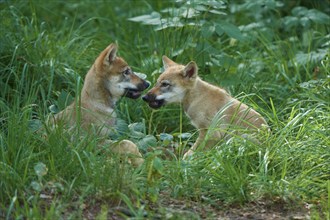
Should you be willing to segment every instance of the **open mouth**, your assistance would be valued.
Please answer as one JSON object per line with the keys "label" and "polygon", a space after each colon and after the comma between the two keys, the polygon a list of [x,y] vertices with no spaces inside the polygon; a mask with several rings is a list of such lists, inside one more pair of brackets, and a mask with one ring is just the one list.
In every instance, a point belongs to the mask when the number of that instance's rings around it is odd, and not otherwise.
{"label": "open mouth", "polygon": [[148,101],[148,105],[152,108],[155,109],[157,109],[161,107],[165,104],[165,100],[163,99],[161,100],[156,100]]}
{"label": "open mouth", "polygon": [[141,84],[140,82],[137,86],[136,84],[136,89],[128,88],[125,89],[125,91],[124,96],[132,99],[136,99],[139,98],[144,90],[149,87],[150,83],[146,81],[143,80]]}
{"label": "open mouth", "polygon": [[133,89],[126,89],[125,96],[126,97],[130,98],[135,99],[139,98],[141,96],[142,92],[141,90]]}
{"label": "open mouth", "polygon": [[156,95],[151,93],[148,93],[142,97],[143,100],[148,103],[149,107],[154,108],[152,109],[157,109],[164,105],[165,105],[165,99],[156,99]]}

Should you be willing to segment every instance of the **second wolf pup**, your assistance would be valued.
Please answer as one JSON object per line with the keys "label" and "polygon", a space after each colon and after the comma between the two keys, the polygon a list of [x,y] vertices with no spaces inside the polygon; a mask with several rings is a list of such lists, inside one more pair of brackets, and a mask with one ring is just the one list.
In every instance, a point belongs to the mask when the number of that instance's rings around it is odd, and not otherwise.
{"label": "second wolf pup", "polygon": [[[171,60],[167,56],[163,56],[164,71],[159,77],[156,84],[142,99],[148,103],[151,108],[159,108],[168,103],[182,103],[184,111],[191,120],[192,124],[199,130],[199,136],[193,146],[184,154],[184,159],[191,155],[199,146],[203,145],[208,148],[214,145],[230,133],[243,134],[250,130],[256,131],[267,125],[266,121],[259,113],[232,97],[224,90],[208,83],[202,80],[198,77],[198,68],[195,62],[191,61],[186,66],[178,64]],[[214,120],[218,121],[214,127]],[[230,131],[235,129],[235,132]]]}
{"label": "second wolf pup", "polygon": [[105,138],[104,144],[114,145],[112,147],[113,151],[123,154],[134,154],[136,157],[130,160],[135,165],[140,165],[143,161],[142,157],[136,145],[132,142],[128,140],[124,140],[116,144],[112,144],[110,140],[107,139],[111,131],[115,130],[116,120],[115,105],[117,100],[124,96],[134,99],[136,99],[141,96],[142,91],[149,87],[149,83],[135,74],[123,58],[117,56],[117,45],[113,43],[101,52],[88,72],[85,78],[84,84],[81,93],[81,97],[74,102],[65,109],[53,117],[52,122],[56,124],[63,123],[69,127],[72,127],[78,124],[88,132],[92,129],[97,132],[98,135]]}

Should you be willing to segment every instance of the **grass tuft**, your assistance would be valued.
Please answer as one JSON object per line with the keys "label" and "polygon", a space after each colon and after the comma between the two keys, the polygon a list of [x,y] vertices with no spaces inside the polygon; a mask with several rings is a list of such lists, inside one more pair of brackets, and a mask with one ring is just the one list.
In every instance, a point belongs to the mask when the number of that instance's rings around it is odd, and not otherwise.
{"label": "grass tuft", "polygon": [[[330,163],[330,118],[329,5],[326,1],[311,2],[305,1],[294,2],[250,1],[233,2],[221,1],[79,1],[68,4],[64,1],[32,1],[0,1],[0,217],[4,219],[70,219],[91,218],[100,219],[116,217],[175,219],[190,218],[194,219],[227,217],[240,218],[248,213],[254,213],[251,218],[262,219],[278,215],[283,218],[294,218],[329,219],[330,177],[329,171]],[[50,129],[46,121],[49,115],[65,108],[75,97],[79,96],[84,77],[97,55],[110,42],[118,43],[120,56],[124,57],[136,72],[146,73],[148,81],[154,83],[162,70],[161,56],[166,55],[179,63],[185,64],[194,59],[199,67],[199,75],[206,81],[226,88],[230,93],[262,114],[270,125],[271,134],[260,135],[260,145],[237,137],[221,142],[212,150],[197,152],[192,160],[183,161],[182,156],[195,140],[198,132],[184,115],[180,105],[170,105],[158,110],[151,110],[143,101],[123,99],[119,101],[117,111],[120,118],[118,125],[119,135],[117,139],[129,138],[138,144],[146,162],[137,169],[132,168],[125,159],[114,155],[107,143],[99,147],[101,139],[92,134],[77,138],[82,131],[78,127],[69,132],[60,126],[56,129]],[[272,214],[265,216],[263,209]]]}

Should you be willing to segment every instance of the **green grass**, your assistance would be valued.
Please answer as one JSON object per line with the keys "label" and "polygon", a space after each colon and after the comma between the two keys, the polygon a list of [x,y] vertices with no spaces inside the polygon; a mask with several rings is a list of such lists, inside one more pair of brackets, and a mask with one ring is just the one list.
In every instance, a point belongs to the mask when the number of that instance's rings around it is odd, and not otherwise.
{"label": "green grass", "polygon": [[[313,220],[329,218],[330,166],[330,92],[329,29],[326,2],[311,3],[302,1],[299,6],[318,9],[308,23],[302,23],[309,12],[290,1],[284,1],[285,8],[270,3],[260,11],[260,0],[250,4],[245,2],[225,4],[223,9],[212,6],[211,2],[193,3],[208,9],[190,18],[187,14],[179,18],[188,4],[169,1],[57,1],[0,1],[0,8],[0,167],[0,219],[69,219],[86,218],[105,219],[114,215],[130,215],[134,218],[188,219],[212,218],[233,207],[239,207],[243,211],[252,204],[267,204],[271,207],[285,207],[287,212],[309,214]],[[118,112],[122,120],[123,135],[117,138],[129,138],[139,144],[146,162],[136,170],[112,152],[109,146],[95,147],[100,142],[96,136],[88,135],[78,139],[71,138],[79,129],[69,132],[61,128],[54,130],[47,129],[46,119],[55,106],[61,110],[79,93],[84,77],[97,55],[111,42],[119,43],[119,54],[126,59],[135,71],[145,73],[149,81],[155,82],[162,66],[161,56],[165,54],[180,63],[197,62],[200,76],[207,81],[226,88],[229,92],[254,108],[267,119],[273,134],[260,136],[263,142],[259,145],[235,137],[206,152],[198,152],[194,160],[182,161],[183,154],[197,137],[197,131],[190,124],[179,105],[170,105],[158,110],[152,110],[141,100],[122,99],[118,104]],[[154,11],[160,12],[167,8],[169,13],[163,12],[163,29],[154,25],[143,25],[150,17],[137,23],[128,19],[142,15],[149,15]],[[222,19],[240,27],[241,35],[233,26],[226,26]],[[175,17],[182,22],[164,29]],[[226,16],[207,12],[213,9],[219,12],[227,12]],[[288,16],[297,16],[300,22],[292,23]],[[181,133],[190,133],[191,137],[181,137]],[[217,23],[223,24],[223,34]],[[298,16],[294,10],[303,12]]]}

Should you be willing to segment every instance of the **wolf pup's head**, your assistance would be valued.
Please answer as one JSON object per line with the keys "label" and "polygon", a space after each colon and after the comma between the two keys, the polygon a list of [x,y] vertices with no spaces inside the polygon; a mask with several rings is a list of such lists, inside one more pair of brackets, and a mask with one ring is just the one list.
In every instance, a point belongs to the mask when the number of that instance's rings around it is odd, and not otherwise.
{"label": "wolf pup's head", "polygon": [[132,70],[125,60],[122,58],[117,56],[117,45],[112,42],[105,50],[101,52],[100,56],[95,60],[94,67],[98,76],[98,80],[102,81],[107,91],[113,98],[117,99],[123,96],[125,96],[133,99],[137,99],[141,95],[142,91],[149,87],[150,84],[135,73]]}
{"label": "wolf pup's head", "polygon": [[142,99],[148,103],[151,108],[159,108],[164,105],[168,103],[181,103],[183,100],[188,90],[194,86],[196,81],[198,69],[196,63],[192,61],[187,64],[186,66],[178,64],[168,58],[168,57],[164,56],[162,58],[165,71],[159,76],[155,85]]}

